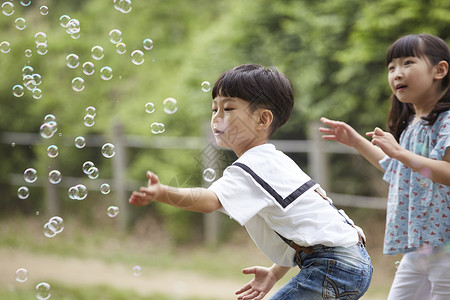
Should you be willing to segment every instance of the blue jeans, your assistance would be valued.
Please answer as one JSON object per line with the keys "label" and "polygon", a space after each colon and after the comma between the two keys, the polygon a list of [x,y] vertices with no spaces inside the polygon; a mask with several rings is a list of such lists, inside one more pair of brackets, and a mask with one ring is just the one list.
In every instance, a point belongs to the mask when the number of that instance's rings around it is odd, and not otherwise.
{"label": "blue jeans", "polygon": [[275,300],[305,299],[309,300],[330,299],[359,299],[367,290],[371,281],[373,269],[369,255],[363,245],[358,244],[350,247],[330,247],[319,245],[314,246],[314,252],[310,254],[301,253],[301,259],[300,272],[276,292],[270,299]]}

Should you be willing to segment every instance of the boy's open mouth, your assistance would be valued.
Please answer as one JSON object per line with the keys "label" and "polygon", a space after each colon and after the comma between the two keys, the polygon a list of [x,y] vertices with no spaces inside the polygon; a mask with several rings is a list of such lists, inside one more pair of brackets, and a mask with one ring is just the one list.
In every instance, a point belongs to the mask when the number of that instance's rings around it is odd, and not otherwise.
{"label": "boy's open mouth", "polygon": [[217,129],[214,129],[214,135],[217,135],[215,136],[223,134],[225,132]]}

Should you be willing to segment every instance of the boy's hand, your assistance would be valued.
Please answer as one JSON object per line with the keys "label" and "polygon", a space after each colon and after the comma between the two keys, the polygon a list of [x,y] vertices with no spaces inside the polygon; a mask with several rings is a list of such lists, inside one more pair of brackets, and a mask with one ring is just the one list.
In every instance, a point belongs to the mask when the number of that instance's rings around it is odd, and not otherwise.
{"label": "boy's hand", "polygon": [[129,203],[136,206],[144,206],[149,204],[154,201],[160,196],[161,192],[161,185],[159,179],[157,175],[147,170],[147,178],[149,179],[147,187],[141,187],[139,192],[134,191],[129,199]]}
{"label": "boy's hand", "polygon": [[319,127],[319,131],[328,135],[322,135],[322,139],[329,140],[333,140],[343,144],[351,147],[355,147],[355,143],[356,139],[360,136],[352,127],[344,122],[331,120],[323,117],[319,121],[332,128],[323,127]]}
{"label": "boy's hand", "polygon": [[253,274],[256,276],[252,280],[240,289],[235,293],[238,297],[239,300],[244,300],[249,299],[258,300],[263,299],[278,280],[275,274],[272,273],[270,268],[255,266],[257,267],[253,267],[247,268],[242,271],[245,274]]}

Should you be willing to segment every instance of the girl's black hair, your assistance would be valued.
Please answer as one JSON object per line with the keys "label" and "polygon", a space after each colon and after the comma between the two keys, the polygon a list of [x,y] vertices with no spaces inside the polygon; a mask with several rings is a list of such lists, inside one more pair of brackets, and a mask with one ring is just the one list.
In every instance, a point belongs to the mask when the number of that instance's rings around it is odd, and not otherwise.
{"label": "girl's black hair", "polygon": [[212,99],[216,98],[217,96],[236,97],[241,99],[250,103],[252,109],[263,108],[270,110],[273,114],[273,118],[270,135],[288,120],[294,103],[294,97],[292,85],[289,79],[275,68],[268,68],[255,64],[245,64],[226,71],[220,75],[212,90]]}
{"label": "girl's black hair", "polygon": [[[391,45],[386,56],[386,64],[388,65],[393,59],[403,57],[422,57],[427,58],[434,66],[441,61],[445,61],[450,64],[450,53],[447,44],[441,39],[435,36],[427,34],[419,34],[417,35],[408,35],[400,38]],[[396,96],[392,93],[391,98],[392,102],[387,121],[387,128],[389,132],[393,134],[398,141],[401,134],[406,127],[411,116],[415,114],[413,106],[410,104],[400,102]],[[450,109],[450,74],[447,74],[442,80],[442,89],[445,93],[427,116],[421,118],[426,121],[428,125],[433,125],[440,113]]]}

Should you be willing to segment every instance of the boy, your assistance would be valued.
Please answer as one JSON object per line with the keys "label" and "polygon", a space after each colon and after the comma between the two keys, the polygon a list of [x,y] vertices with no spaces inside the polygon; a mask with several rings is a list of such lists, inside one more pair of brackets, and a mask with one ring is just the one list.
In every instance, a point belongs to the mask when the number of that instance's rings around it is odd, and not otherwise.
{"label": "boy", "polygon": [[272,299],[357,299],[365,293],[371,281],[372,269],[369,257],[365,249],[362,234],[344,214],[336,209],[323,190],[288,157],[267,142],[273,133],[288,120],[294,101],[292,86],[288,78],[276,70],[246,63],[223,73],[214,85],[212,107],[211,128],[218,145],[232,149],[239,158],[224,171],[224,175],[207,188],[174,188],[161,184],[154,173],[146,172],[149,182],[147,187],[141,187],[139,192],[132,192],[129,202],[134,205],[141,206],[157,201],[185,209],[205,213],[219,210],[228,215],[245,227],[255,243],[274,263],[270,268],[256,267],[244,269],[243,274],[255,274],[255,278],[236,292],[238,299],[262,299],[279,279],[283,277],[291,267],[298,265],[302,270],[277,292]]}

